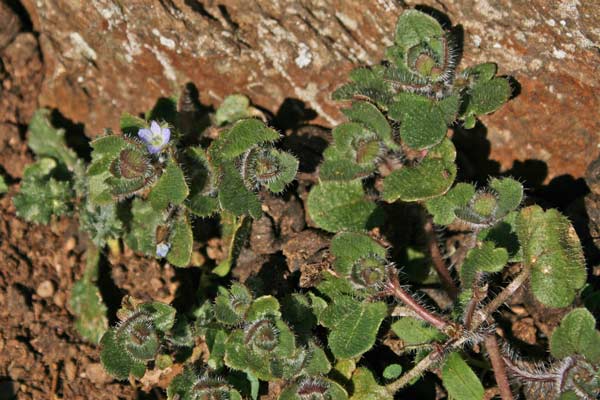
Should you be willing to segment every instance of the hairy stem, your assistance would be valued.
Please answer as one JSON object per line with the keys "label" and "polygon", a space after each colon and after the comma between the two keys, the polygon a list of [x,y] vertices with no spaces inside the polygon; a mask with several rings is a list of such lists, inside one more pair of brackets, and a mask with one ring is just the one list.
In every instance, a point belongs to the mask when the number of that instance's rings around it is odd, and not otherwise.
{"label": "hairy stem", "polygon": [[523,369],[516,365],[510,358],[506,356],[502,356],[502,359],[507,369],[511,375],[518,377],[521,381],[538,382],[554,382],[557,377],[555,373],[542,373],[538,372],[534,373]]}
{"label": "hairy stem", "polygon": [[442,284],[452,299],[452,300],[456,300],[458,293],[458,289],[455,284],[443,258],[438,245],[436,235],[433,224],[432,219],[430,217],[425,224],[424,229],[427,239],[427,244],[433,265],[439,277]]}
{"label": "hairy stem", "polygon": [[477,329],[485,320],[508,300],[528,279],[530,274],[530,269],[524,266],[520,273],[516,276],[510,284],[504,288],[500,294],[499,294],[489,303],[482,309],[478,311],[477,315],[473,319],[473,330]]}
{"label": "hairy stem", "polygon": [[513,400],[513,396],[507,376],[506,372],[505,363],[501,355],[495,333],[487,336],[484,342],[493,368],[494,374],[501,396],[502,400]]}
{"label": "hairy stem", "polygon": [[[451,350],[460,348],[468,342],[471,338],[467,335],[463,335],[457,339],[452,337],[445,343],[440,351],[432,351],[409,371],[396,380],[385,386],[388,393],[393,394],[407,385],[414,379],[418,377],[431,368],[437,362],[443,358],[443,354],[447,354]],[[524,268],[505,289],[476,315],[473,319],[472,326],[472,330],[477,330],[488,318],[495,311],[511,296],[512,296],[521,285],[526,282],[529,277],[530,272],[528,268]],[[450,323],[446,322],[447,326],[451,326]]]}
{"label": "hairy stem", "polygon": [[487,297],[488,288],[487,284],[483,286],[479,286],[480,281],[482,273],[478,272],[473,282],[472,289],[472,296],[466,308],[464,320],[464,328],[467,330],[471,330],[471,327],[473,319],[473,315],[481,301]]}
{"label": "hairy stem", "polygon": [[422,319],[441,331],[444,331],[451,326],[451,323],[427,310],[420,304],[406,291],[402,288],[399,282],[396,271],[392,269],[389,274],[389,281],[385,292],[388,293],[402,302],[411,309]]}

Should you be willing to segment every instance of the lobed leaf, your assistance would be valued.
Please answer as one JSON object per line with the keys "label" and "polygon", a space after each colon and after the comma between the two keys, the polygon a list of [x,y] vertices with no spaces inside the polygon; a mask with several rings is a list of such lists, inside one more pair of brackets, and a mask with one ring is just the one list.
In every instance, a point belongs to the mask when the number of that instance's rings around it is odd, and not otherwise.
{"label": "lobed leaf", "polygon": [[430,150],[426,157],[417,165],[413,167],[406,166],[400,169],[395,170],[384,179],[382,197],[387,202],[393,202],[397,200],[408,201],[421,201],[430,199],[442,195],[448,191],[454,181],[457,171],[454,161],[456,154],[454,146],[449,139],[445,139],[441,144]]}
{"label": "lobed leaf", "polygon": [[164,171],[155,185],[153,186],[148,198],[153,207],[157,211],[162,211],[170,205],[180,205],[187,197],[189,193],[189,189],[183,172],[181,168],[175,161],[171,159],[168,162]]}
{"label": "lobed leaf", "polygon": [[550,350],[552,355],[558,359],[562,359],[575,354],[580,354],[593,363],[600,363],[600,331],[596,330],[596,321],[591,313],[584,308],[576,308],[567,314],[562,320],[559,327],[556,328],[552,334],[550,342]]}
{"label": "lobed leaf", "polygon": [[362,188],[361,181],[333,181],[323,182],[312,189],[308,196],[307,205],[308,211],[310,216],[317,226],[327,231],[334,232],[345,230],[352,230],[357,231],[367,229],[375,225],[375,221],[379,218],[380,212],[376,204],[366,199]]}
{"label": "lobed leaf", "polygon": [[171,226],[168,241],[170,248],[167,254],[167,261],[172,264],[178,267],[184,267],[188,266],[191,260],[191,256],[193,244],[193,234],[191,224],[186,216],[182,215]]}
{"label": "lobed leaf", "polygon": [[336,358],[340,359],[357,357],[370,349],[375,343],[377,332],[382,321],[387,315],[387,307],[383,302],[369,303],[361,302],[348,297],[342,297],[337,299],[324,310],[320,317],[322,324],[330,329],[328,337],[328,343],[329,347]]}
{"label": "lobed leaf", "polygon": [[340,232],[332,240],[330,250],[335,257],[334,265],[337,272],[342,275],[347,275],[351,273],[352,267],[355,262],[362,257],[368,254],[375,254],[385,259],[387,250],[366,234],[355,232]]}
{"label": "lobed leaf", "polygon": [[401,122],[400,131],[400,136],[404,144],[413,149],[418,150],[430,148],[440,143],[446,137],[447,127],[445,114],[438,106],[436,102],[420,95],[409,93],[401,93],[395,97],[396,101],[390,106],[389,113],[390,118],[395,120]]}
{"label": "lobed leaf", "polygon": [[583,286],[586,280],[586,271],[584,258],[579,239],[574,229],[566,218],[556,210],[552,209],[545,212],[538,206],[532,206],[521,210],[516,219],[516,232],[523,251],[523,260],[526,268],[531,268],[531,286],[533,293],[538,300],[551,307],[565,307],[571,304],[576,294]]}
{"label": "lobed leaf", "polygon": [[477,272],[481,271],[490,273],[495,272],[500,272],[506,265],[509,258],[508,251],[504,248],[497,248],[493,242],[486,241],[471,249],[467,253],[465,260],[461,268],[460,273],[463,288],[470,289]]}

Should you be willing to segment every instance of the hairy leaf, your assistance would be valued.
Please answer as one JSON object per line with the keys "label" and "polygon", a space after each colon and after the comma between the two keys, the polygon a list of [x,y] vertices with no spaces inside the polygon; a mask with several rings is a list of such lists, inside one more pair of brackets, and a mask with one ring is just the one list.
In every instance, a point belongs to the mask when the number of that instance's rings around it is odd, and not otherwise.
{"label": "hairy leaf", "polygon": [[571,304],[578,290],[582,288],[586,280],[586,274],[585,263],[579,239],[574,229],[566,218],[556,210],[552,209],[544,212],[540,206],[532,206],[521,210],[516,221],[516,230],[523,252],[524,261],[526,268],[531,268],[531,286],[533,293],[540,302],[552,307],[565,307]]}

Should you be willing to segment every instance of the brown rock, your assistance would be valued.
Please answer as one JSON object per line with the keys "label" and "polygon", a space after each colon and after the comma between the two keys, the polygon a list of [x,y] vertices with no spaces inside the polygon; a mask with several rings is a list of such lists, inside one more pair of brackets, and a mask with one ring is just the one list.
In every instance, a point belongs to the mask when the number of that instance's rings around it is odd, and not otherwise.
{"label": "brown rock", "polygon": [[36,294],[39,296],[43,298],[48,298],[53,296],[54,292],[54,286],[52,282],[48,280],[45,280],[39,284],[36,290]]}
{"label": "brown rock", "polygon": [[458,0],[394,1],[288,0],[160,1],[132,0],[125,2],[114,0],[77,1],[57,0],[26,0],[22,2],[30,13],[34,28],[38,32],[46,70],[40,100],[43,105],[59,108],[66,117],[85,124],[89,135],[96,135],[105,127],[116,128],[121,110],[139,113],[149,108],[159,96],[169,95],[189,80],[199,87],[203,103],[216,104],[231,91],[248,94],[256,104],[275,111],[288,96],[298,98],[319,114],[318,123],[330,126],[342,120],[338,105],[330,100],[330,92],[347,79],[347,72],[356,65],[377,63],[391,42],[395,22],[402,9],[398,2],[410,6],[426,4],[446,13],[454,24],[462,24],[465,32],[464,65],[493,60],[500,64],[500,73],[513,75],[521,85],[521,94],[497,113],[483,119],[492,148],[491,158],[499,161],[503,169],[511,168],[514,160],[538,159],[549,165],[548,179],[565,172],[579,177],[598,151],[596,146],[600,124],[596,111],[600,108],[600,91],[597,77],[600,69],[600,33],[597,28],[600,12],[597,3],[554,0]]}

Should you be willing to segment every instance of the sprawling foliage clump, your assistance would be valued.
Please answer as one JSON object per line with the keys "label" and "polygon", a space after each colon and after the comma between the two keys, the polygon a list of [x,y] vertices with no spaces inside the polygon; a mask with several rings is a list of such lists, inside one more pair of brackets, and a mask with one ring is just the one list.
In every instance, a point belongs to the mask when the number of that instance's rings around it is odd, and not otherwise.
{"label": "sprawling foliage clump", "polygon": [[[311,224],[331,234],[327,257],[296,292],[275,296],[276,290],[264,290],[271,282],[255,285],[232,282],[210,293],[210,279],[203,275],[201,292],[181,314],[168,304],[127,299],[118,314],[121,323],[107,330],[103,306],[95,289],[94,261],[74,293],[73,308],[79,315],[80,332],[93,340],[100,337],[102,364],[115,379],[142,378],[148,370],[165,371],[177,363],[181,372],[171,380],[167,390],[168,399],[257,399],[268,384],[285,400],[390,399],[431,371],[436,371],[450,399],[480,400],[496,393],[506,400],[521,392],[530,398],[593,399],[600,393],[600,335],[594,317],[584,308],[569,309],[548,339],[551,358],[537,365],[516,355],[509,338],[497,338],[496,311],[521,288],[547,309],[572,307],[587,280],[581,244],[568,219],[556,210],[523,205],[524,189],[520,182],[509,177],[491,178],[485,187],[457,182],[456,149],[449,134],[455,127],[473,128],[479,116],[493,112],[510,99],[511,89],[508,79],[496,75],[496,64],[485,63],[458,71],[460,50],[457,39],[434,18],[414,9],[399,17],[394,42],[381,65],[359,68],[350,73],[351,82],[336,90],[333,98],[348,102],[347,121],[336,127],[305,204]],[[135,251],[183,267],[190,265],[194,240],[193,219],[218,215],[229,256],[211,272],[223,277],[229,273],[249,232],[251,219],[262,218],[261,192],[283,193],[296,175],[298,159],[275,146],[280,134],[258,119],[245,96],[229,96],[213,117],[211,137],[192,137],[173,101],[163,100],[143,118],[123,115],[120,134],[108,133],[92,142],[91,162],[86,166],[65,144],[63,132],[50,127],[45,110],[38,112],[30,128],[30,146],[39,160],[27,169],[15,203],[20,217],[45,224],[54,216],[76,212],[82,229],[98,247],[118,238]],[[384,233],[388,210],[413,204],[425,218],[424,229],[429,255]],[[449,269],[438,248],[433,225],[463,233],[465,255],[456,258],[455,272]],[[442,287],[430,300],[413,293],[422,283]],[[387,358],[368,357],[382,348],[382,342],[391,348]],[[481,357],[482,345],[490,359]]]}

